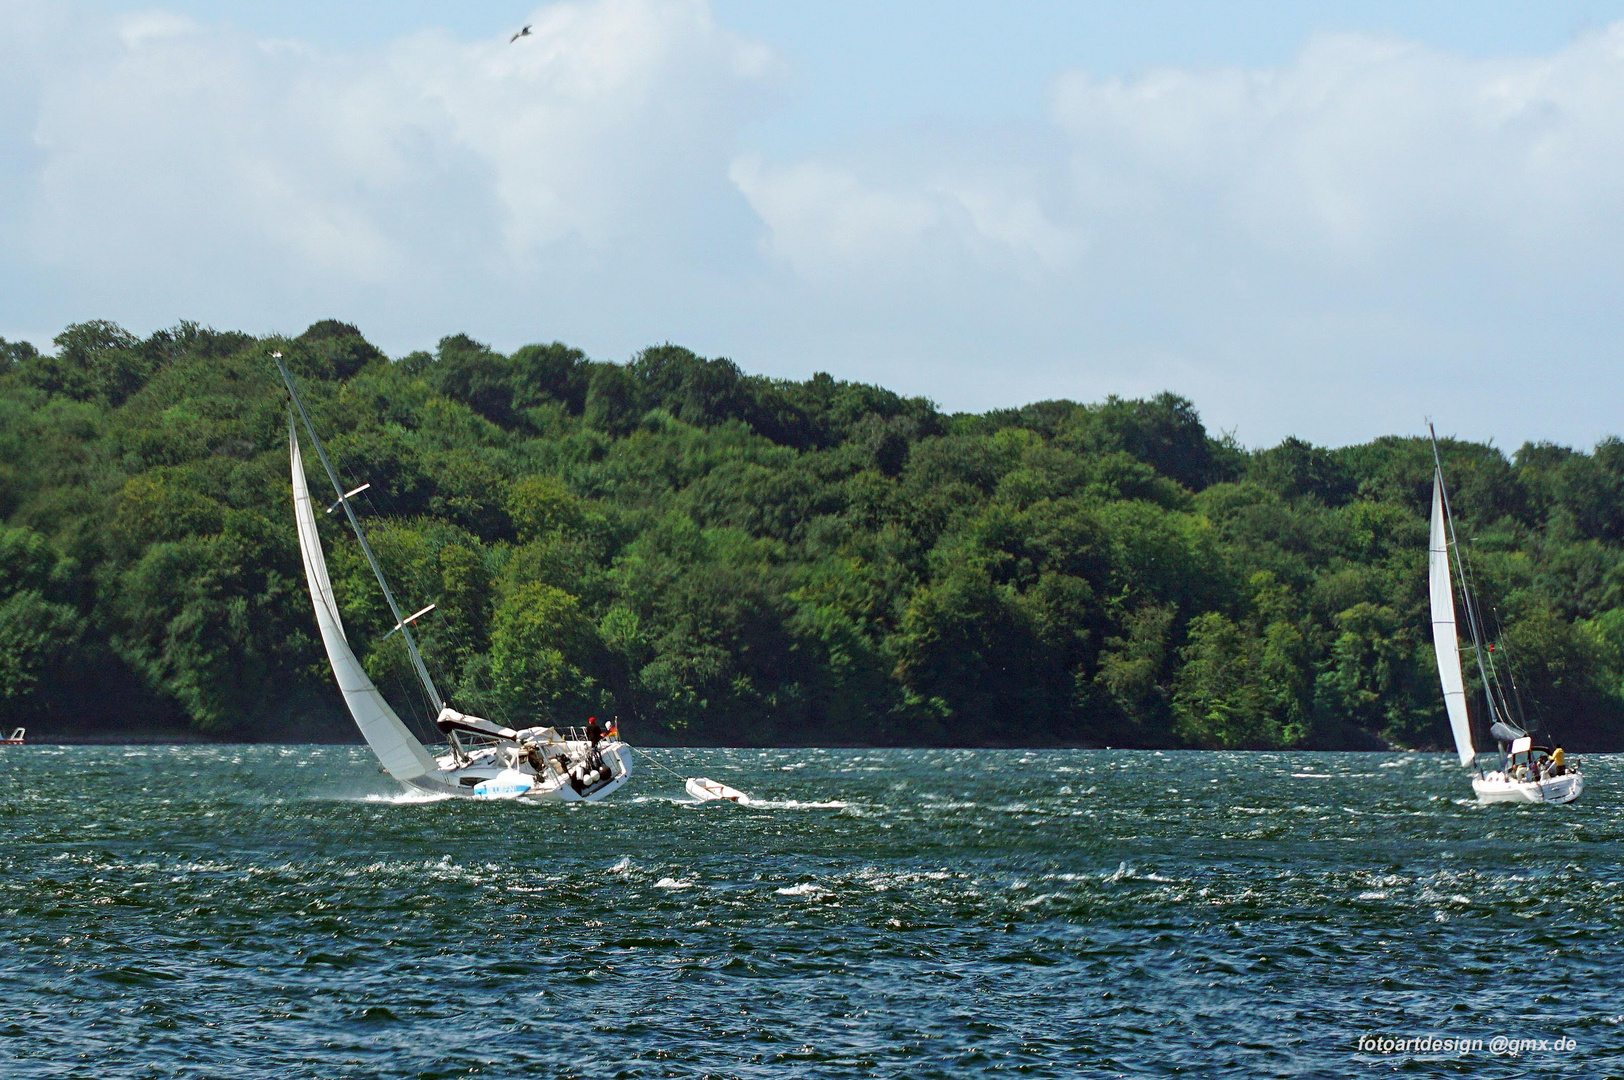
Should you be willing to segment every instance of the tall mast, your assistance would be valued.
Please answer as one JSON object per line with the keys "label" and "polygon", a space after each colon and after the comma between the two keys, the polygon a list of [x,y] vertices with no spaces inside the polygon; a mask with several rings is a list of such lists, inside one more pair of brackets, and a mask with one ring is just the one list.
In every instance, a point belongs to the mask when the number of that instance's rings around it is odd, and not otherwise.
{"label": "tall mast", "polygon": [[1467,613],[1469,630],[1473,639],[1473,652],[1483,683],[1491,725],[1499,720],[1499,710],[1496,705],[1494,691],[1495,683],[1484,660],[1484,636],[1466,574],[1461,548],[1459,544],[1446,487],[1443,482],[1441,460],[1433,425],[1429,420],[1428,425],[1435,462],[1437,481],[1442,494],[1446,521],[1450,536],[1449,545],[1455,549],[1455,560],[1460,569],[1462,599]]}
{"label": "tall mast", "polygon": [[313,444],[363,552],[374,573],[395,621],[395,627],[401,631],[414,668],[437,713],[444,711],[445,704],[427,670],[409,626],[405,620],[346,495],[345,489],[328,459],[324,447],[298,394],[281,352],[272,352],[272,356]]}

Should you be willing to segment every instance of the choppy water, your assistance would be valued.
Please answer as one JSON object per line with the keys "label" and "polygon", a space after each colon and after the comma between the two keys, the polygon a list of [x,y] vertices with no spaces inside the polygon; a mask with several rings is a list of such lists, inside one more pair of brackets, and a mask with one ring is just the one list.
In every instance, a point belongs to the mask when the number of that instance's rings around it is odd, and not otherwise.
{"label": "choppy water", "polygon": [[[673,769],[727,780],[768,801],[762,808],[688,804],[678,779],[646,769],[611,803],[575,808],[400,799],[362,747],[38,747],[0,749],[0,816],[10,840],[0,852],[0,1074],[11,1077],[908,1077],[1125,1075],[1306,1076],[1360,1073],[1598,1076],[1624,1073],[1624,886],[1621,759],[1587,758],[1591,789],[1571,808],[1478,807],[1451,759],[1435,755],[908,751],[655,751]],[[1461,1055],[1361,1053],[1362,1036],[1483,1038],[1485,1049]],[[1573,1040],[1574,1048],[1493,1054],[1493,1038]]]}

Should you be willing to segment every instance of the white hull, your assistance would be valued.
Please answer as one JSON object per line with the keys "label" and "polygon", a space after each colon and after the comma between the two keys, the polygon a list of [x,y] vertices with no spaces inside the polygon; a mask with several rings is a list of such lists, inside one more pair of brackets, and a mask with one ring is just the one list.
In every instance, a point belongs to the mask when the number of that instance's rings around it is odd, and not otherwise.
{"label": "white hull", "polygon": [[701,802],[721,800],[728,801],[741,805],[749,805],[751,801],[748,795],[738,790],[705,777],[688,778],[685,785],[688,793],[697,801]]}
{"label": "white hull", "polygon": [[1474,791],[1482,803],[1568,803],[1577,799],[1583,790],[1583,774],[1574,772],[1540,781],[1520,781],[1508,778],[1501,772],[1493,772],[1474,778],[1472,782]]}
{"label": "white hull", "polygon": [[[546,768],[539,772],[526,760],[503,753],[511,748],[498,747],[479,752],[459,764],[448,754],[437,759],[440,769],[406,781],[410,786],[435,794],[490,800],[508,800],[522,802],[596,802],[615,792],[627,782],[632,772],[631,749],[619,740],[605,740],[599,744],[599,754],[610,775],[589,786],[579,785],[560,769]],[[589,752],[585,742],[571,741],[561,744],[567,758],[584,759]]]}

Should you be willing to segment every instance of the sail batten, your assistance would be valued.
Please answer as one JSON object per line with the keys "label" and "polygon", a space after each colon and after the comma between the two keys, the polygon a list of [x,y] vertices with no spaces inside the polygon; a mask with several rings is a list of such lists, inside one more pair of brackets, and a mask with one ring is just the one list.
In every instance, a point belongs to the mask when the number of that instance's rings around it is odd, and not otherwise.
{"label": "sail batten", "polygon": [[1429,547],[1429,593],[1435,654],[1447,712],[1462,766],[1472,766],[1476,753],[1472,738],[1461,664],[1455,604],[1451,578],[1442,478],[1441,473],[1435,474]]}
{"label": "sail batten", "polygon": [[435,771],[439,765],[395,713],[367,675],[347,641],[322,550],[296,430],[290,417],[290,455],[294,506],[301,554],[320,634],[336,680],[354,720],[368,744],[389,774],[399,781],[409,781]]}

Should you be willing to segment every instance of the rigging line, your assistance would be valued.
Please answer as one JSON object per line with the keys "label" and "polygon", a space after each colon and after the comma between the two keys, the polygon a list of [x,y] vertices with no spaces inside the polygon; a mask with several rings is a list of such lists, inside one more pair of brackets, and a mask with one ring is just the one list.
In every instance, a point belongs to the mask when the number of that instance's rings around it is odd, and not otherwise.
{"label": "rigging line", "polygon": [[[1491,642],[1486,650],[1487,669],[1494,683],[1494,688],[1497,692],[1501,712],[1510,718],[1512,711],[1509,706],[1509,697],[1506,692],[1496,660],[1495,651]],[[1459,554],[1465,567],[1470,567],[1470,557],[1469,548],[1462,548]],[[1501,634],[1498,624],[1497,609],[1493,609],[1496,615],[1496,640]],[[1465,568],[1463,569],[1463,583],[1467,580]],[[1485,626],[1484,639],[1489,641]],[[1481,618],[1481,605],[1479,605],[1479,618]]]}
{"label": "rigging line", "polygon": [[[1492,648],[1488,647],[1489,639],[1477,598],[1470,558],[1469,549],[1456,539],[1452,544],[1456,550],[1456,560],[1460,568],[1463,598],[1468,609],[1468,616],[1474,640],[1474,652],[1483,671],[1485,682],[1485,691],[1489,693],[1500,687]],[[1452,514],[1450,524],[1453,535]],[[1445,501],[1447,510],[1448,504],[1446,492]]]}
{"label": "rigging line", "polygon": [[[346,516],[377,579],[397,624],[402,623],[402,614],[353,509],[343,494],[346,489],[337,476],[295,386],[281,353],[273,351],[272,356],[294,403],[312,440],[318,455],[344,507]],[[444,707],[444,702],[428,673],[409,628],[403,628],[403,637],[418,675],[435,708],[436,716]]]}
{"label": "rigging line", "polygon": [[1503,685],[1500,679],[1496,659],[1483,617],[1475,586],[1475,573],[1471,564],[1469,548],[1456,542],[1456,556],[1461,568],[1463,594],[1467,596],[1470,608],[1469,616],[1472,620],[1475,640],[1474,649],[1485,672],[1485,693],[1492,696],[1498,692],[1494,700],[1499,712],[1508,719],[1511,718]]}
{"label": "rigging line", "polygon": [[[402,677],[392,664],[384,676],[391,695],[397,699],[402,696],[412,698],[413,705],[401,719],[411,733],[429,749],[443,740],[434,723],[424,720],[424,715],[438,715],[416,677]],[[369,643],[367,655],[377,658],[376,643]],[[352,503],[361,502],[352,494],[346,494],[341,501]],[[366,505],[374,510],[376,516],[380,517],[370,500],[366,500]],[[338,473],[342,463],[334,465],[334,474]],[[347,483],[355,478],[341,478]],[[322,525],[318,519],[318,528]]]}
{"label": "rigging line", "polygon": [[[433,721],[414,714],[419,706],[424,716],[437,716],[440,707],[436,707],[417,679],[399,676],[392,671],[390,677],[392,686],[400,693],[414,700],[413,717],[406,723],[427,747],[447,745],[444,735]],[[359,489],[360,495],[349,493],[343,497],[352,505],[359,505],[369,512],[385,531],[386,542],[389,530],[395,527],[394,519],[405,517],[388,487],[372,483],[369,478]],[[335,471],[345,472],[341,454],[334,452]],[[345,477],[345,484],[365,478],[366,474],[356,474]],[[400,621],[397,614],[395,629],[399,629]],[[385,637],[393,634],[394,628]]]}
{"label": "rigging line", "polygon": [[681,779],[685,782],[687,778],[681,773],[666,766],[637,746],[628,743],[627,745],[635,752],[647,759],[651,764]]}
{"label": "rigging line", "polygon": [[1523,722],[1522,727],[1529,728],[1528,711],[1525,707],[1520,695],[1520,689],[1517,683],[1515,672],[1517,657],[1507,645],[1505,632],[1497,607],[1491,605],[1491,612],[1494,617],[1497,637],[1500,642],[1507,676],[1519,717]]}

